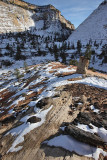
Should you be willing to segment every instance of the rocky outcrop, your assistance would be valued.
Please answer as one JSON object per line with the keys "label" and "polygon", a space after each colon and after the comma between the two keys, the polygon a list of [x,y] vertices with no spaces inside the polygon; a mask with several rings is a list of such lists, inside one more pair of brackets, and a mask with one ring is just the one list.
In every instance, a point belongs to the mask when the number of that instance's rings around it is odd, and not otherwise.
{"label": "rocky outcrop", "polygon": [[68,21],[62,16],[60,11],[55,8],[55,7],[51,5],[41,6],[32,5],[23,1],[19,0],[9,0],[11,1],[5,0],[0,0],[0,22],[1,20],[0,27],[0,33],[13,32],[17,32],[22,31],[29,30],[32,28],[36,30],[45,30],[50,27],[51,27],[50,31],[53,32],[55,26],[56,32],[58,32],[58,29],[62,29],[63,27],[66,31],[66,27],[67,28],[71,30],[74,30],[74,25],[72,24]]}
{"label": "rocky outcrop", "polygon": [[28,10],[25,9],[20,7],[21,6],[15,6],[17,5],[10,4],[0,1],[0,33],[16,32],[19,32],[24,31],[30,29],[30,27],[34,26],[34,22],[32,18],[32,14],[34,14]]}
{"label": "rocky outcrop", "polygon": [[37,6],[37,8],[35,10],[36,14],[35,15],[35,19],[39,21],[40,20],[45,20],[44,28],[47,28],[51,25],[49,24],[54,22],[52,21],[57,21],[55,22],[60,21],[62,25],[62,26],[66,28],[66,27],[73,30],[75,29],[74,25],[72,24],[62,16],[60,11],[53,6],[51,5],[47,5],[45,6]]}
{"label": "rocky outcrop", "polygon": [[33,116],[31,117],[26,121],[32,123],[36,123],[40,121],[41,121],[41,119],[35,116]]}
{"label": "rocky outcrop", "polygon": [[[24,76],[17,84],[17,80],[14,76],[14,80],[9,78],[12,77],[13,79],[13,74],[5,73],[5,77],[1,74],[1,80],[7,77],[10,83],[1,85],[0,89],[7,88],[7,89],[1,90],[0,95],[1,100],[8,94],[8,86],[13,86],[13,81],[15,86],[15,87],[9,87],[10,91],[15,90],[14,96],[10,94],[4,101],[1,105],[0,110],[0,118],[2,118],[0,122],[0,155],[3,160],[11,160],[15,158],[17,160],[23,159],[24,160],[35,159],[52,160],[65,159],[72,160],[70,159],[76,160],[77,154],[79,153],[71,153],[64,149],[52,147],[43,144],[44,141],[48,141],[52,138],[61,135],[65,135],[64,127],[69,128],[70,126],[70,132],[66,129],[67,134],[70,135],[72,130],[72,135],[79,141],[95,146],[97,146],[103,149],[103,144],[106,148],[103,137],[97,132],[97,128],[102,134],[104,129],[107,129],[107,123],[106,98],[107,92],[105,89],[98,88],[83,84],[72,84],[64,85],[62,79],[55,76],[55,73],[58,72],[58,69],[65,70],[69,69],[69,67],[64,65],[64,66],[59,63],[52,62],[48,65],[44,66],[44,64],[36,66],[28,66],[29,70],[27,80]],[[20,133],[24,134],[23,142],[19,142],[15,148],[16,150],[19,146],[23,146],[20,151],[10,153],[8,152],[13,145],[17,137],[21,138]],[[93,158],[89,158],[82,156],[78,155],[78,159],[84,160],[92,160]],[[17,130],[13,137],[11,134],[4,136],[9,130],[9,132]],[[58,87],[54,87],[54,82],[62,83],[62,85]],[[91,105],[94,105],[95,109],[99,110],[98,114],[92,110]],[[85,124],[88,129],[83,131],[81,125]],[[51,68],[55,69],[53,73],[48,73],[54,70]],[[96,132],[92,131],[97,127]],[[44,115],[48,109],[48,113],[44,116]],[[24,72],[21,73],[25,73],[24,69],[20,69]],[[64,78],[66,81],[69,76]],[[101,126],[103,129],[102,131],[100,130]],[[39,82],[46,82],[44,84]],[[70,144],[68,139],[68,146]],[[31,130],[29,132],[29,126]],[[78,145],[74,146],[78,148]],[[52,93],[53,89],[55,91]],[[38,123],[40,125],[37,127]],[[90,133],[87,133],[88,130]],[[49,66],[49,70],[47,70]],[[18,85],[18,89],[16,86]],[[25,131],[27,134],[25,135]],[[18,130],[16,129],[21,128]]]}
{"label": "rocky outcrop", "polygon": [[34,10],[36,7],[36,6],[29,3],[27,3],[21,0],[0,0],[0,1],[5,2],[9,4],[11,4],[22,7],[23,8],[30,10]]}

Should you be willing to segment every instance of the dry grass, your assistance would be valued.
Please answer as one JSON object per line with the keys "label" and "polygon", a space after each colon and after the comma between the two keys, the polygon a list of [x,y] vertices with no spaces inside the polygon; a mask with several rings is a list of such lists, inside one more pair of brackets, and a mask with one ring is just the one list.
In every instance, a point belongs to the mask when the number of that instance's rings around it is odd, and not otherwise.
{"label": "dry grass", "polygon": [[71,71],[73,72],[66,72],[60,73],[56,73],[55,76],[62,77],[71,75],[75,73],[76,72]]}
{"label": "dry grass", "polygon": [[94,72],[90,70],[87,70],[87,75],[91,76],[95,76],[100,77],[106,79],[107,79],[107,74],[100,73],[98,72]]}
{"label": "dry grass", "polygon": [[57,70],[53,70],[49,71],[50,74],[53,73],[57,72]]}
{"label": "dry grass", "polygon": [[71,78],[73,79],[68,79],[68,81],[75,81],[83,79],[81,78]]}
{"label": "dry grass", "polygon": [[33,89],[37,87],[40,87],[41,85],[45,85],[46,83],[42,81],[43,82],[40,82],[34,85],[29,86],[29,89]]}

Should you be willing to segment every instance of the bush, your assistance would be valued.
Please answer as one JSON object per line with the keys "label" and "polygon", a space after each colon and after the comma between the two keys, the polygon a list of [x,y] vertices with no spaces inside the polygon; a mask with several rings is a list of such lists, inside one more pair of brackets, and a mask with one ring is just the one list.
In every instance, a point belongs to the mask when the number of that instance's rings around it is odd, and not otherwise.
{"label": "bush", "polygon": [[3,60],[1,63],[1,65],[7,66],[7,67],[12,65],[13,63],[11,61],[7,60]]}
{"label": "bush", "polygon": [[70,60],[69,65],[72,65],[77,66],[78,65],[78,61],[76,60]]}
{"label": "bush", "polygon": [[20,71],[16,68],[14,73],[16,77],[18,80],[19,82],[19,79],[23,77],[24,75],[25,74],[20,74]]}
{"label": "bush", "polygon": [[24,64],[24,68],[26,73],[28,73],[29,72],[27,63],[25,61]]}
{"label": "bush", "polygon": [[94,49],[93,51],[92,49],[92,55],[95,55],[96,54]]}
{"label": "bush", "polygon": [[87,46],[84,57],[90,60],[91,58],[92,50],[91,52],[91,47],[92,46],[88,45]]}

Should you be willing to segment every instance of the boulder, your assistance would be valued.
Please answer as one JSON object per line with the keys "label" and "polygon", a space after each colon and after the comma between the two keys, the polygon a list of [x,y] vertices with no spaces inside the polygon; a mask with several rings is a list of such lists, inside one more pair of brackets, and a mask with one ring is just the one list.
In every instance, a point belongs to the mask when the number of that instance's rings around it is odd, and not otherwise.
{"label": "boulder", "polygon": [[42,99],[39,101],[38,102],[36,105],[36,107],[37,107],[41,109],[45,106],[48,105],[50,98],[47,97],[47,98]]}
{"label": "boulder", "polygon": [[35,117],[37,116],[33,116],[31,117],[26,121],[32,123],[36,123],[41,121],[41,118]]}

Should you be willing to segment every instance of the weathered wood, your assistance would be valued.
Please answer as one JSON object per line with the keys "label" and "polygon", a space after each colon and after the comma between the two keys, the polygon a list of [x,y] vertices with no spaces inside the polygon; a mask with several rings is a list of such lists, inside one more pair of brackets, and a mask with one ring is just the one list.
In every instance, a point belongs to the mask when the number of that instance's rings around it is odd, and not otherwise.
{"label": "weathered wood", "polygon": [[89,132],[87,132],[83,130],[78,128],[74,125],[70,125],[65,128],[65,132],[76,139],[77,140],[81,142],[86,143],[93,146],[104,146],[105,144],[105,142],[98,136]]}
{"label": "weathered wood", "polygon": [[88,67],[89,63],[89,60],[86,58],[82,56],[81,56],[77,67],[77,71],[76,72],[80,74],[86,74],[87,72]]}

